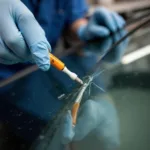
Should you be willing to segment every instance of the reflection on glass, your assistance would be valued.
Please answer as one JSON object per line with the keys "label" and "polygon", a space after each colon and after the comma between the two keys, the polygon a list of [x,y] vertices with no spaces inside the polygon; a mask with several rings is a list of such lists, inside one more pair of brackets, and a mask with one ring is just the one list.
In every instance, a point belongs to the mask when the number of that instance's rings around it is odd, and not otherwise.
{"label": "reflection on glass", "polygon": [[[119,30],[118,32],[104,38],[100,38],[93,41],[88,41],[79,53],[75,53],[61,59],[71,70],[79,75],[87,85],[86,89],[81,97],[81,102],[77,116],[77,123],[73,126],[72,116],[71,111],[74,103],[83,87],[78,85],[70,79],[63,73],[58,71],[54,68],[52,68],[47,72],[37,71],[0,89],[0,149],[7,150],[11,147],[17,150],[75,150],[109,150],[124,149],[149,150],[149,139],[150,135],[148,131],[150,123],[149,118],[149,89],[150,85],[149,78],[149,44],[149,30],[146,28],[146,32],[140,31],[141,34],[136,35],[131,41],[128,47],[128,39],[125,40],[113,49],[110,50],[111,46],[125,35],[127,31]],[[29,68],[30,64],[27,63],[23,64],[18,64],[10,66],[0,64],[0,82],[5,78],[9,78],[21,69]],[[60,16],[64,17],[64,12],[60,8],[58,15],[58,21]],[[60,29],[59,25],[57,21],[52,23],[55,29]],[[100,61],[97,69],[95,69],[95,65]]]}

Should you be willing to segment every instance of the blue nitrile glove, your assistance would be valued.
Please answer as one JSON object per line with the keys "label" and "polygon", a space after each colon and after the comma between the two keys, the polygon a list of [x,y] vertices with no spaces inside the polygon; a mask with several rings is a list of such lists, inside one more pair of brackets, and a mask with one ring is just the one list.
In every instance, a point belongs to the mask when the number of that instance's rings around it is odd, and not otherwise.
{"label": "blue nitrile glove", "polygon": [[[119,146],[120,142],[119,135],[119,124],[116,110],[112,103],[106,100],[87,100],[82,106],[79,111],[78,116],[77,123],[75,127],[72,126],[72,120],[71,113],[72,112],[68,111],[62,122],[62,124],[59,130],[56,134],[47,150],[55,149],[56,150],[61,150],[66,147],[72,142],[74,143],[74,147],[76,147],[78,143],[79,142],[82,148],[83,147],[87,150],[116,150]],[[84,139],[86,139],[86,137],[88,142],[84,142]],[[88,140],[89,137],[90,140]]]}
{"label": "blue nitrile glove", "polygon": [[117,30],[122,28],[125,24],[125,22],[123,18],[116,13],[114,12],[112,12],[102,7],[98,8],[97,8],[93,15],[91,17],[87,25],[83,25],[79,28],[78,33],[79,38],[84,41],[91,40],[95,38],[104,37],[108,36],[112,33],[117,31]]}
{"label": "blue nitrile glove", "polygon": [[109,51],[113,44],[120,40],[123,37],[128,33],[124,30],[120,30],[120,31],[114,33],[110,36],[104,38],[100,38],[100,39],[94,42],[90,43],[90,42],[86,44],[83,50],[85,55],[90,55],[91,53],[95,53],[97,55],[102,57],[102,59],[108,62],[113,63],[118,63],[121,59],[124,54],[125,50],[128,45],[129,40],[128,38],[122,41],[119,45],[114,47],[114,48],[110,50],[112,51]]}
{"label": "blue nitrile glove", "polygon": [[[117,63],[120,62],[121,59],[124,54],[129,42],[129,39],[127,38],[125,39],[117,46],[114,47],[116,48],[111,49],[108,53],[108,49],[107,48],[107,53],[103,58],[103,60],[109,62],[113,63]],[[121,30],[115,34],[114,34],[108,39],[112,42],[111,43],[110,47],[115,43],[119,41],[122,37],[123,37],[128,33],[124,30]]]}
{"label": "blue nitrile glove", "polygon": [[15,64],[15,63],[28,61],[35,62],[39,67],[40,68],[45,71],[49,69],[50,65],[49,57],[48,53],[51,48],[45,36],[45,34],[43,30],[38,23],[31,12],[28,9],[20,0],[0,0],[0,63],[7,64]]}

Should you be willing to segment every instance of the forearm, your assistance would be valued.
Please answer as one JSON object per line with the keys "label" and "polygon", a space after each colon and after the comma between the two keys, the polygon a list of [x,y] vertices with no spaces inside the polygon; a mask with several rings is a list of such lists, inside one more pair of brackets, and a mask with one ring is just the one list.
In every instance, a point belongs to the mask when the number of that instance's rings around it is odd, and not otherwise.
{"label": "forearm", "polygon": [[86,25],[88,22],[88,20],[84,18],[80,18],[82,19],[79,19],[72,23],[70,27],[72,33],[77,35],[78,30],[82,25]]}

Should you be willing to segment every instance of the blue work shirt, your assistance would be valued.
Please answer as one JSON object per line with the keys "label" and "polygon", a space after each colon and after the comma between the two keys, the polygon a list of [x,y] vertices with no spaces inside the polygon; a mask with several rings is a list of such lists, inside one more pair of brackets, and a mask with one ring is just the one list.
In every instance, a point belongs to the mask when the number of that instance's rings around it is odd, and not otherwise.
{"label": "blue work shirt", "polygon": [[[70,92],[73,86],[73,82],[68,76],[61,72],[60,72],[53,68],[52,68],[47,72],[38,71],[16,82],[13,88],[10,88],[10,90],[1,94],[1,103],[0,108],[1,112],[0,114],[0,118],[11,124],[17,134],[21,135],[29,140],[33,140],[39,133],[39,128],[44,126],[59,109],[62,105],[63,101],[58,100],[58,96],[64,93]],[[48,40],[53,48],[61,35],[63,30],[71,24],[76,20],[83,17],[87,10],[87,6],[84,0],[29,0],[22,0],[27,7],[33,12],[36,18],[45,31]],[[72,55],[62,59],[71,70],[77,73],[81,77],[85,76],[88,71],[96,62],[96,56],[81,57],[76,55]],[[7,70],[7,78],[10,75],[15,72],[28,66],[28,65],[23,64],[8,66],[0,65],[0,71],[4,72]],[[6,75],[4,74],[4,78]]]}
{"label": "blue work shirt", "polygon": [[88,7],[85,1],[86,0],[22,0],[23,3],[34,13],[35,17],[38,21],[46,33],[47,38],[50,43],[52,47],[54,47],[58,39],[61,35],[63,30],[66,28],[76,20],[84,17],[86,12],[87,12]]}

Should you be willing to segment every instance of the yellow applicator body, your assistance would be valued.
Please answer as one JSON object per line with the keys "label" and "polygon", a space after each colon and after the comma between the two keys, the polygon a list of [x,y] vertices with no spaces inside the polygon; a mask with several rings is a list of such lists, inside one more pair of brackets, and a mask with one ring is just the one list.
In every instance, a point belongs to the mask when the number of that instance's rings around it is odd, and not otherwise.
{"label": "yellow applicator body", "polygon": [[74,74],[76,73],[70,71],[65,65],[63,62],[53,55],[54,54],[49,53],[51,65],[55,67],[57,69],[64,72],[65,73],[73,80],[74,80],[79,83],[82,84],[83,84],[83,81],[76,75],[78,74]]}

